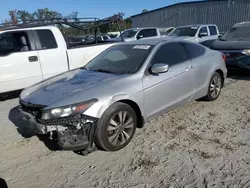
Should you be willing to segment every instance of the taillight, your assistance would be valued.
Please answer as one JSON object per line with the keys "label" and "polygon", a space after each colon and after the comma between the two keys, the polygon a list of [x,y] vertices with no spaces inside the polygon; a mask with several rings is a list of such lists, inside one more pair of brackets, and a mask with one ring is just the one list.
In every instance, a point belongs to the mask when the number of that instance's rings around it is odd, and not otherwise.
{"label": "taillight", "polygon": [[221,52],[222,57],[224,61],[225,63],[226,61],[226,55],[225,54]]}

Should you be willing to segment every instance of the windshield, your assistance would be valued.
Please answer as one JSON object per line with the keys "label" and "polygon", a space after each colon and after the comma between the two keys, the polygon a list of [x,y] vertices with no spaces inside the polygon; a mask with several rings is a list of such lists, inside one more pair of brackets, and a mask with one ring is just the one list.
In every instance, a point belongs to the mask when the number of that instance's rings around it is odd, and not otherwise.
{"label": "windshield", "polygon": [[84,68],[88,70],[104,72],[116,74],[131,74],[137,72],[138,70],[141,66],[148,55],[152,48],[152,46],[148,45],[115,45],[102,52],[102,53],[97,56],[87,64]]}
{"label": "windshield", "polygon": [[240,27],[234,27],[232,28],[224,34],[221,38],[221,40],[232,41],[238,41],[245,40],[249,41],[250,40],[250,36],[249,29],[250,31],[250,26],[242,26]]}
{"label": "windshield", "polygon": [[124,38],[131,38],[135,36],[138,31],[137,29],[133,30],[126,30],[121,33],[121,36]]}
{"label": "windshield", "polygon": [[198,29],[198,27],[179,27],[181,28],[176,28],[173,32],[168,35],[170,36],[185,36],[194,37]]}

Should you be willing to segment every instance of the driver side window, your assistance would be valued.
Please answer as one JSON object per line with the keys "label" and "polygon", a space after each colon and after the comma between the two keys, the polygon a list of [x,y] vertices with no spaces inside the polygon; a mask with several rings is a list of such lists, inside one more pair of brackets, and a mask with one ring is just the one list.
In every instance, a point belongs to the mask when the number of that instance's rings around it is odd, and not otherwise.
{"label": "driver side window", "polygon": [[22,32],[10,32],[4,33],[0,35],[0,56],[6,56],[12,53],[19,52],[23,52],[30,51],[30,45],[26,32],[20,31]]}
{"label": "driver side window", "polygon": [[199,34],[200,35],[202,33],[207,33],[208,35],[208,31],[206,26],[204,26],[200,29]]}
{"label": "driver side window", "polygon": [[186,52],[184,48],[180,43],[175,42],[173,43],[169,43],[162,46],[158,49],[154,57],[151,62],[151,66],[155,64],[167,64],[170,66],[176,65],[183,62],[187,61],[187,57]]}
{"label": "driver side window", "polygon": [[156,29],[145,29],[141,30],[138,34],[138,36],[142,36],[142,38],[152,37],[157,36],[157,32]]}

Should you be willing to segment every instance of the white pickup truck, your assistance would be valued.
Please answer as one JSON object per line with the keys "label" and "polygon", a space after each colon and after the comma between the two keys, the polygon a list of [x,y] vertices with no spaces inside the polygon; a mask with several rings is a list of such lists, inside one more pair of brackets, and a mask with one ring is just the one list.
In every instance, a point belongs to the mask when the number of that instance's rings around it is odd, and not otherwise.
{"label": "white pickup truck", "polygon": [[198,24],[194,25],[189,25],[176,27],[168,36],[174,38],[179,37],[177,38],[182,38],[185,40],[187,40],[200,43],[205,41],[210,40],[218,39],[219,35],[219,31],[217,26],[213,24]]}
{"label": "white pickup truck", "polygon": [[116,43],[97,44],[93,45],[69,47],[64,37],[59,29],[54,26],[41,26],[38,27],[7,29],[0,30],[0,94],[25,88],[31,85],[53,76],[69,70],[84,66],[88,62],[94,57],[109,47]]}

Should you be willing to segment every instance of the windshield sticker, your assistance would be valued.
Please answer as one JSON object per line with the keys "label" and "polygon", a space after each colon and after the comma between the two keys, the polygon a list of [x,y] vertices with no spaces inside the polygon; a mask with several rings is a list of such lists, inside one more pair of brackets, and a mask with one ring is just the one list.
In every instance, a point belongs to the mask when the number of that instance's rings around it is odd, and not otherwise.
{"label": "windshield sticker", "polygon": [[146,50],[150,48],[150,45],[137,45],[132,48],[134,49],[142,49]]}
{"label": "windshield sticker", "polygon": [[198,27],[191,27],[191,29],[198,29]]}

